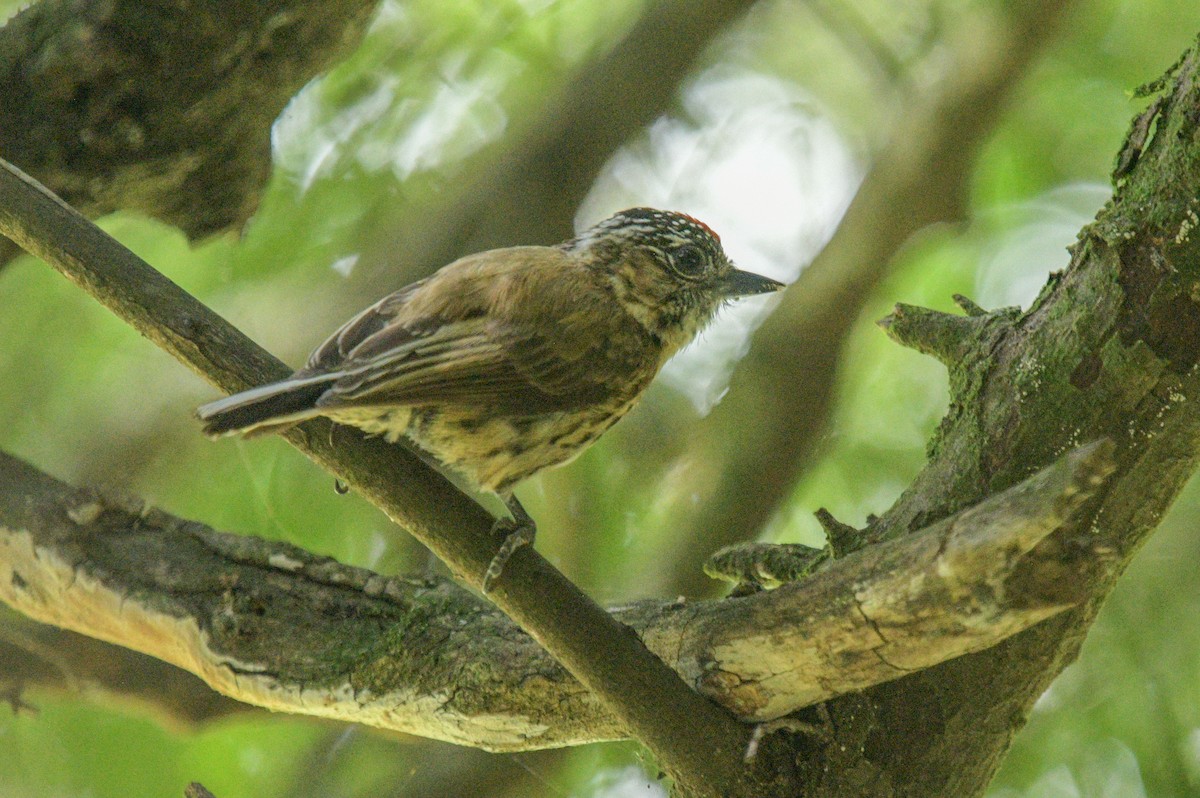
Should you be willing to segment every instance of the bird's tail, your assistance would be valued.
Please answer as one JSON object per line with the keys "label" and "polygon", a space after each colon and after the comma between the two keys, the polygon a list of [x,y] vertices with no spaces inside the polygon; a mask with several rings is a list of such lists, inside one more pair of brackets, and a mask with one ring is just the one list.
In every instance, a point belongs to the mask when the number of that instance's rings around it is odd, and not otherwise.
{"label": "bird's tail", "polygon": [[203,433],[213,438],[239,433],[250,436],[280,431],[302,421],[321,414],[316,402],[337,379],[338,375],[323,374],[318,376],[292,378],[241,392],[199,407],[195,414],[204,422]]}

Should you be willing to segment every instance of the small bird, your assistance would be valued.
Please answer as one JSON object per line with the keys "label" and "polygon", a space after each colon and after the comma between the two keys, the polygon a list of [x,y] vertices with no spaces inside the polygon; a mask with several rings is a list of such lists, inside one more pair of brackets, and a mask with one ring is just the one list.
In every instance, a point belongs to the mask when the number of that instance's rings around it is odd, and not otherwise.
{"label": "small bird", "polygon": [[314,351],[305,366],[283,381],[248,390],[200,407],[197,412],[210,438],[239,433],[249,436],[278,431],[319,415],[395,441],[405,437],[474,484],[501,497],[513,518],[497,520],[495,532],[505,536],[482,581],[485,593],[491,589],[514,550],[533,541],[537,526],[512,493],[515,485],[544,468],[572,460],[633,407],[665,362],[711,321],[719,307],[737,297],[778,291],[783,283],[735,268],[712,229],[689,215],[649,208],[633,208],[618,213],[558,246],[516,246],[469,255],[384,298],[352,318]]}

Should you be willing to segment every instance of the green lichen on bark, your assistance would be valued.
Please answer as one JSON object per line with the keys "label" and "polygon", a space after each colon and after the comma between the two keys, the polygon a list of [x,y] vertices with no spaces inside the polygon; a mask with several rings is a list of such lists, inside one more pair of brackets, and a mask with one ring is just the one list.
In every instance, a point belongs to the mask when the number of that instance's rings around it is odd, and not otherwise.
{"label": "green lichen on bark", "polygon": [[[1033,306],[982,338],[950,366],[952,406],[935,439],[929,463],[902,497],[867,530],[870,540],[883,540],[909,533],[1014,484],[1082,442],[1107,437],[1115,442],[1116,475],[1084,509],[1083,519],[1062,537],[1046,541],[1068,578],[1092,597],[1082,606],[1030,629],[994,647],[830,704],[843,737],[862,741],[858,749],[825,750],[825,774],[848,774],[821,782],[819,794],[889,795],[901,783],[906,794],[980,795],[1038,695],[1074,656],[1104,596],[1196,468],[1200,442],[1200,262],[1197,203],[1200,192],[1200,58],[1193,47],[1163,86],[1153,133],[1126,159],[1118,191],[1074,244],[1070,268],[1052,277]],[[1070,546],[1071,535],[1103,541],[1107,557],[1081,558]]]}

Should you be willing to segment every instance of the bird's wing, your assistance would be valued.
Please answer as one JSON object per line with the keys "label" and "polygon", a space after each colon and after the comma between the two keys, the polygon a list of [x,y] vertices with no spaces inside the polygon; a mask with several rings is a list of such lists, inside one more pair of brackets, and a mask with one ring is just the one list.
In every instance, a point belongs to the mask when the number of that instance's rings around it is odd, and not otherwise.
{"label": "bird's wing", "polygon": [[620,386],[613,371],[623,367],[612,358],[618,348],[588,327],[589,315],[611,313],[605,295],[586,279],[572,280],[561,251],[544,248],[511,249],[506,267],[498,270],[485,253],[456,262],[424,281],[387,297],[351,320],[316,351],[305,372],[336,373],[339,377],[317,404],[323,407],[448,404],[489,407],[499,412],[516,413],[574,409],[603,399]]}
{"label": "bird's wing", "polygon": [[429,280],[421,280],[387,296],[357,314],[336,331],[310,354],[304,370],[310,373],[330,372],[338,369],[350,356],[351,351],[366,340],[386,327],[394,320],[398,309],[402,308],[409,298],[426,284]]}

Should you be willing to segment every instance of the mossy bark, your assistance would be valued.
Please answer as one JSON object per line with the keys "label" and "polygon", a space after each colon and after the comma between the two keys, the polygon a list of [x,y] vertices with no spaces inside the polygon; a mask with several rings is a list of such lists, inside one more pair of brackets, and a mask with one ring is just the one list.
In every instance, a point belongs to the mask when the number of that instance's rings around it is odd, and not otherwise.
{"label": "mossy bark", "polygon": [[270,128],[286,103],[309,81],[343,57],[360,41],[377,0],[341,0],[318,3],[248,0],[164,2],[160,0],[42,0],[21,11],[0,29],[0,156],[26,170],[90,218],[119,210],[136,210],[179,227],[194,238],[241,227],[256,208],[271,167]]}
{"label": "mossy bark", "polygon": [[[1083,556],[1069,536],[1046,541],[1047,553],[1061,562],[1063,583],[1085,588],[1090,600],[995,647],[828,704],[839,744],[802,747],[805,796],[981,795],[1036,699],[1077,653],[1092,620],[1120,574],[1196,469],[1200,437],[1200,244],[1196,229],[1200,196],[1200,54],[1194,47],[1180,62],[1156,103],[1156,130],[1149,142],[1121,158],[1123,177],[1113,198],[1079,235],[1068,270],[1052,276],[1034,305],[1024,313],[1001,312],[984,317],[985,323],[949,325],[902,310],[889,321],[893,336],[918,348],[956,354],[950,365],[951,408],[932,442],[928,464],[895,505],[860,535],[859,546],[903,536],[1018,482],[1081,442],[1106,437],[1115,442],[1116,473],[1077,521],[1074,539],[1100,545],[1103,556]],[[960,340],[949,346],[945,337],[951,327]]]}

